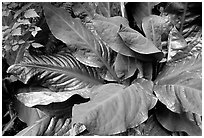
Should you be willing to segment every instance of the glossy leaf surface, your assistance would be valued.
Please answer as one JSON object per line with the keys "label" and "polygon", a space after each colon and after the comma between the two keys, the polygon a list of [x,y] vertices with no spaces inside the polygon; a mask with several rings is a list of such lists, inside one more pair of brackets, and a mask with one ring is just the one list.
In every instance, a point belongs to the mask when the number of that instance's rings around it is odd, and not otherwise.
{"label": "glossy leaf surface", "polygon": [[139,83],[135,83],[125,89],[123,85],[115,84],[107,84],[102,86],[97,89],[95,95],[91,98],[90,102],[78,105],[79,106],[74,106],[73,111],[73,123],[80,123],[84,124],[89,131],[95,134],[104,135],[108,135],[123,132],[128,128],[137,126],[143,122],[147,119],[148,111],[155,106],[157,100],[152,94],[152,83],[146,80],[142,79],[137,81]]}
{"label": "glossy leaf surface", "polygon": [[145,17],[143,18],[142,23],[142,27],[147,38],[153,42],[157,48],[161,50],[162,49],[161,44],[161,35],[162,35],[164,30],[164,26],[166,21],[163,17],[155,15],[151,15],[147,17]]}
{"label": "glossy leaf surface", "polygon": [[107,43],[107,47],[108,46],[113,50],[119,53],[127,56],[131,56],[134,57],[134,52],[126,46],[122,40],[118,35],[117,33],[119,29],[121,24],[124,24],[122,25],[126,26],[128,25],[128,21],[125,18],[118,16],[107,18],[99,15],[95,15],[94,17],[93,24],[97,32],[104,42],[105,41]]}
{"label": "glossy leaf surface", "polygon": [[[32,81],[32,77],[37,80],[41,82],[41,85],[51,89],[52,90],[57,92],[62,91],[68,91],[77,90],[88,87],[91,87],[96,84],[101,84],[100,78],[98,77],[97,72],[94,68],[88,67],[78,62],[71,54],[67,53],[55,54],[57,55],[49,56],[44,55],[42,56],[32,56],[28,53],[27,53],[19,64],[15,64],[11,66],[8,70],[9,73],[12,73],[20,79],[20,80],[26,84],[29,80]],[[35,83],[37,82],[33,82],[31,83]]]}
{"label": "glossy leaf surface", "polygon": [[123,26],[121,24],[120,29],[118,33],[119,35],[127,46],[134,51],[139,54],[155,54],[159,55],[157,57],[158,61],[159,59],[160,61],[163,56],[162,52],[149,40],[143,36],[138,32],[135,30],[134,30],[129,27]]}
{"label": "glossy leaf surface", "polygon": [[199,115],[202,115],[202,66],[202,58],[201,54],[197,56],[189,56],[182,60],[172,62],[166,65],[155,81],[156,86],[155,84],[154,90],[159,100],[163,103],[172,111],[178,113],[182,113],[183,111],[187,112],[189,111],[195,113]]}
{"label": "glossy leaf surface", "polygon": [[200,129],[199,126],[196,125],[196,123],[188,119],[187,114],[185,112],[180,114],[172,112],[165,107],[163,107],[159,109],[156,114],[158,120],[163,127],[170,131],[183,131],[187,133],[192,136],[200,136],[202,133],[201,127]]}

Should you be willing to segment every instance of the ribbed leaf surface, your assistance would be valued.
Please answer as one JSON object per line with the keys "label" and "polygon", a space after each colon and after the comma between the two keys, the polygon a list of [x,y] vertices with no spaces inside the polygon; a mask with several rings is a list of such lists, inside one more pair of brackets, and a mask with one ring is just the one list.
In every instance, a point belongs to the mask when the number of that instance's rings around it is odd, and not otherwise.
{"label": "ribbed leaf surface", "polygon": [[107,47],[108,46],[113,50],[121,54],[128,56],[134,57],[134,53],[131,49],[126,46],[122,40],[118,35],[117,33],[119,29],[121,24],[125,25],[123,26],[128,26],[128,22],[125,18],[118,16],[107,18],[99,15],[95,15],[94,17],[93,24],[97,32],[104,42],[105,41],[107,43]]}
{"label": "ribbed leaf surface", "polygon": [[47,87],[56,92],[61,91],[68,91],[79,90],[83,88],[88,88],[93,86],[94,85],[100,84],[102,83],[98,75],[96,70],[94,68],[88,67],[78,62],[71,54],[65,53],[58,54],[51,56],[47,56],[43,55],[39,56],[32,56],[29,54],[27,52],[23,59],[19,64],[15,64],[9,67],[8,72],[12,73],[18,77],[22,82],[27,83],[32,77],[37,76],[37,81],[40,81],[42,86],[43,86]]}
{"label": "ribbed leaf surface", "polygon": [[156,97],[152,94],[152,90],[153,84],[149,81],[142,79],[137,82],[126,88],[122,85],[116,84],[110,84],[104,85],[96,89],[95,96],[93,96],[89,102],[75,106],[73,108],[73,123],[81,123],[85,125],[89,132],[96,134],[103,135],[109,135],[118,133],[126,131],[126,129],[137,126],[143,122],[148,118],[148,110],[154,107],[157,101]]}
{"label": "ribbed leaf surface", "polygon": [[94,37],[90,31],[84,27],[79,18],[72,18],[70,14],[65,10],[61,8],[57,8],[51,5],[48,4],[44,5],[44,10],[47,23],[50,29],[54,36],[68,45],[72,45],[76,47],[78,49],[76,54],[75,55],[80,62],[83,55],[86,60],[92,60],[87,64],[85,64],[90,66],[99,67],[103,66],[106,61],[107,60],[102,57],[103,49],[103,45],[99,45],[99,44]]}
{"label": "ribbed leaf surface", "polygon": [[72,18],[70,14],[65,10],[61,8],[57,8],[49,4],[45,4],[44,7],[44,11],[46,20],[49,27],[54,36],[69,46],[73,46],[78,49],[73,54],[76,58],[78,60],[84,64],[93,67],[100,67],[105,66],[110,73],[115,79],[119,81],[116,75],[111,68],[108,62],[109,58],[108,53],[109,55],[109,51],[108,51],[106,46],[98,41],[91,32],[91,31],[86,28],[81,22],[82,21],[78,18]]}
{"label": "ribbed leaf surface", "polygon": [[154,90],[158,99],[168,107],[171,111],[175,112],[180,113],[184,111],[187,112],[189,111],[195,113],[199,115],[202,115],[202,66],[202,57],[203,56],[200,55],[196,56],[191,56],[187,57],[183,60],[173,62],[166,65],[155,81],[156,85],[155,84]]}

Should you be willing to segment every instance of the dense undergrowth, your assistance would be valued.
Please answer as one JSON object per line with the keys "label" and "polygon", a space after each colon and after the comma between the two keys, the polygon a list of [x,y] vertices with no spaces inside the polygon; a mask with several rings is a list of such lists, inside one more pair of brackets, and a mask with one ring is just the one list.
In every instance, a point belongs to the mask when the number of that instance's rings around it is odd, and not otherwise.
{"label": "dense undergrowth", "polygon": [[2,7],[2,110],[3,127],[2,135],[61,135],[71,136],[76,135],[117,135],[121,136],[131,135],[144,136],[165,135],[169,136],[192,135],[202,135],[202,24],[202,3],[178,2],[163,2],[159,3],[147,2],[126,3],[90,2],[79,3],[71,2],[41,3],[3,2]]}

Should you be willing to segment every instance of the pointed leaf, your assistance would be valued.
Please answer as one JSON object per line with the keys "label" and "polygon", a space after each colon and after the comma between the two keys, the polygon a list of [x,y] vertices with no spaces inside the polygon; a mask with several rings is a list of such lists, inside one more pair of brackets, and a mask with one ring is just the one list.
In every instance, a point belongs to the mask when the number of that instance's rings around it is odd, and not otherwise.
{"label": "pointed leaf", "polygon": [[126,26],[128,25],[128,21],[125,18],[118,16],[107,18],[99,15],[95,15],[94,17],[93,24],[97,32],[102,39],[102,40],[106,42],[108,47],[109,47],[113,50],[117,52],[126,56],[129,56],[134,57],[134,53],[131,49],[126,46],[122,40],[118,35],[117,33],[119,29],[121,24],[122,24]]}
{"label": "pointed leaf", "polygon": [[43,112],[36,108],[31,108],[24,105],[24,104],[17,100],[14,101],[14,106],[15,110],[17,113],[19,119],[27,124],[27,126],[33,125],[34,123],[44,117],[46,115]]}
{"label": "pointed leaf", "polygon": [[[23,62],[22,60],[19,64],[15,64],[11,66],[10,66],[7,72],[11,73],[18,77],[22,82],[27,83],[31,81],[30,83],[35,83],[37,82],[41,85],[50,89],[57,92],[62,91],[67,91],[78,90],[84,88],[89,88],[95,85],[101,84],[102,82],[99,77],[95,68],[88,67],[78,62],[71,54],[62,52],[61,54],[57,54],[52,56],[47,56],[43,55],[39,56],[31,56],[31,55],[27,53],[24,55]],[[34,82],[32,82],[32,77],[34,80]]]}
{"label": "pointed leaf", "polygon": [[54,36],[62,41],[68,45],[72,45],[76,47],[78,49],[77,50],[74,54],[74,55],[77,59],[78,60],[86,65],[94,67],[100,67],[105,66],[107,69],[115,79],[119,81],[119,80],[116,75],[111,68],[108,62],[107,61],[109,60],[107,54],[109,54],[107,49],[105,45],[99,43],[93,35],[88,29],[84,27],[79,18],[72,18],[70,14],[65,10],[60,8],[56,8],[53,6],[49,4],[45,4],[44,7],[45,17],[48,25],[50,29]]}
{"label": "pointed leaf", "polygon": [[90,102],[76,106],[74,106],[73,111],[73,123],[81,123],[85,125],[88,131],[92,132],[99,135],[108,135],[126,131],[126,129],[137,126],[143,122],[148,118],[148,111],[155,106],[157,100],[152,94],[152,90],[148,89],[153,87],[152,83],[145,80],[139,80],[138,83],[133,84],[125,89],[123,85],[115,84],[107,84],[100,87],[96,89],[95,95],[92,97]]}
{"label": "pointed leaf", "polygon": [[201,76],[202,70],[202,57],[203,56],[200,55],[196,56],[191,56],[187,57],[184,59],[179,61],[175,61],[167,64],[159,75],[155,81],[156,86],[155,84],[154,90],[159,100],[164,104],[172,111],[178,113],[182,113],[183,111],[187,112],[189,111],[195,113],[199,115],[202,115],[202,74]]}
{"label": "pointed leaf", "polygon": [[33,18],[38,17],[40,16],[36,13],[35,9],[30,9],[26,10],[24,15],[26,19],[27,18]]}
{"label": "pointed leaf", "polygon": [[[79,18],[72,18],[70,14],[65,10],[64,9],[56,8],[53,6],[47,4],[43,6],[45,7],[44,8],[46,20],[50,29],[55,37],[61,40],[68,45],[73,45],[77,47],[80,53],[76,53],[76,57],[80,56],[79,57],[78,59],[81,59],[82,55],[81,57],[82,54],[90,53],[89,56],[93,56],[97,58],[96,63],[98,66],[89,64],[91,66],[99,67],[103,66],[105,61],[102,56],[101,58],[100,52],[104,52],[102,51],[98,51],[102,49],[101,48],[100,46],[93,36],[90,31],[85,28],[82,24]],[[89,59],[88,57],[87,60]]]}
{"label": "pointed leaf", "polygon": [[114,65],[115,71],[116,73],[119,78],[124,80],[125,79],[129,78],[129,77],[133,76],[137,68],[137,64],[136,64],[137,62],[135,58],[125,56],[118,53],[115,61],[113,67]]}
{"label": "pointed leaf", "polygon": [[126,27],[121,25],[120,29],[118,33],[119,35],[127,46],[134,51],[139,54],[157,54],[158,56],[158,60],[161,60],[163,56],[162,52],[149,40],[143,36],[138,32],[137,31],[130,28],[131,27]]}
{"label": "pointed leaf", "polygon": [[151,15],[147,17],[145,17],[143,18],[142,23],[142,27],[147,38],[153,42],[158,49],[162,50],[161,43],[161,35],[162,35],[164,30],[163,25],[164,25],[166,21],[163,17],[155,15]]}
{"label": "pointed leaf", "polygon": [[172,112],[165,107],[161,107],[157,110],[156,115],[156,116],[161,125],[165,128],[170,131],[183,131],[187,133],[192,136],[201,136],[202,134],[202,130],[197,126],[195,122],[190,121],[187,117],[185,112],[181,114],[176,113]]}

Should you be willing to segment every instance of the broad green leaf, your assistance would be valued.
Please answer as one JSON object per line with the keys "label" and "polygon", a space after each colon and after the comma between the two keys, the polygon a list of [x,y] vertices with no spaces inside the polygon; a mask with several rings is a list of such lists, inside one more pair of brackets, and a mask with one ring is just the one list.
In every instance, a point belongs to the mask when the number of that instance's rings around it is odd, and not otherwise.
{"label": "broad green leaf", "polygon": [[108,47],[109,47],[113,50],[117,52],[126,56],[129,56],[134,57],[134,53],[131,49],[126,46],[122,40],[118,35],[117,33],[119,29],[121,24],[125,25],[126,27],[128,24],[128,20],[122,17],[118,16],[107,18],[99,15],[95,15],[94,18],[93,22],[92,20],[95,30],[96,28],[96,31],[102,39],[102,40],[106,42]]}
{"label": "broad green leaf", "polygon": [[164,30],[162,29],[164,29],[163,24],[164,26],[166,21],[163,17],[155,15],[151,15],[147,17],[144,17],[142,20],[142,27],[147,38],[153,42],[158,49],[162,50],[161,43],[161,35],[162,35]]}
{"label": "broad green leaf", "polygon": [[156,116],[161,125],[165,128],[170,131],[183,131],[187,133],[192,136],[200,136],[202,135],[202,131],[200,127],[196,125],[196,123],[188,119],[187,114],[184,112],[180,114],[172,112],[169,110],[164,106],[165,107],[159,107],[161,108],[157,109]]}
{"label": "broad green leaf", "polygon": [[[95,68],[88,67],[78,62],[72,55],[68,53],[62,52],[61,54],[57,54],[52,56],[40,55],[42,56],[32,56],[28,53],[25,54],[23,59],[20,63],[10,66],[7,72],[11,73],[18,77],[20,80],[26,84],[28,81],[32,81],[29,83],[34,83],[38,82],[42,86],[49,88],[54,91],[56,92],[63,91],[68,91],[79,90],[85,88],[90,88],[95,85],[102,84],[100,77],[99,77]],[[33,82],[31,78],[35,77]]]}
{"label": "broad green leaf", "polygon": [[[99,52],[104,52],[102,51],[98,51],[102,49],[101,48],[100,46],[93,36],[90,31],[83,26],[79,18],[72,18],[70,14],[65,10],[60,8],[56,8],[53,6],[46,4],[48,5],[44,5],[44,9],[46,20],[50,29],[55,37],[62,41],[66,44],[69,45],[73,45],[77,47],[79,52],[80,57],[85,54],[90,52],[89,57],[87,60],[93,56],[96,58],[98,58],[97,62],[95,63],[94,64],[95,67],[101,67],[103,64],[104,59],[102,58]],[[78,57],[78,53],[77,52],[75,56]]]}
{"label": "broad green leaf", "polygon": [[99,135],[109,135],[118,133],[126,131],[127,128],[135,127],[144,122],[148,117],[148,111],[156,105],[157,99],[153,96],[152,91],[153,84],[149,81],[142,79],[137,82],[126,88],[122,85],[113,83],[104,85],[95,89],[95,95],[91,98],[90,102],[78,105],[73,107],[73,123],[80,123],[84,124],[89,132]]}
{"label": "broad green leaf", "polygon": [[107,69],[115,79],[119,81],[116,75],[111,68],[108,62],[107,55],[108,54],[106,46],[98,42],[91,32],[86,28],[84,27],[79,18],[72,18],[70,14],[65,10],[60,8],[56,8],[53,6],[49,4],[45,4],[44,7],[44,11],[46,20],[49,27],[54,36],[65,43],[65,44],[74,46],[78,49],[77,50],[74,54],[74,55],[77,59],[78,60],[86,65],[94,67],[100,67],[105,66]]}
{"label": "broad green leaf", "polygon": [[189,112],[189,111],[195,113],[199,115],[202,115],[202,66],[202,58],[201,54],[197,56],[189,56],[182,60],[171,62],[164,66],[163,70],[161,72],[156,79],[155,82],[154,90],[156,95],[161,102],[167,106],[167,108],[176,113]]}
{"label": "broad green leaf", "polygon": [[135,30],[134,30],[129,27],[128,27],[121,25],[120,29],[118,33],[119,35],[122,39],[126,45],[127,46],[134,51],[139,54],[156,54],[158,55],[157,60],[161,60],[163,56],[163,54],[151,41],[146,38],[141,34]]}

